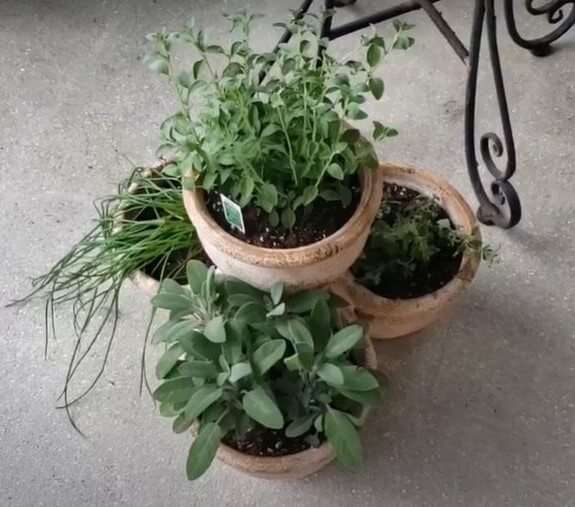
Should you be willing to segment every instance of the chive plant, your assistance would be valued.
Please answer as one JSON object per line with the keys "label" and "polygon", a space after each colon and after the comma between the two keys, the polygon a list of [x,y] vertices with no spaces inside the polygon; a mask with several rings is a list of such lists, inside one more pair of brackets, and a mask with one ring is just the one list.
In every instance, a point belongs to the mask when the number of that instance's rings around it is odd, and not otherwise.
{"label": "chive plant", "polygon": [[[144,170],[136,168],[129,177],[120,184],[116,195],[98,200],[95,204],[98,216],[94,227],[44,274],[32,280],[32,292],[11,304],[23,304],[39,298],[45,299],[45,355],[51,337],[56,338],[57,332],[58,309],[71,307],[75,340],[64,383],[61,408],[65,408],[72,425],[78,429],[68,408],[89,394],[103,374],[118,327],[120,291],[126,280],[137,271],[144,271],[161,281],[164,277],[179,279],[185,276],[185,260],[202,256],[203,252],[195,231],[187,216],[182,202],[180,179],[169,175],[169,170]],[[70,386],[85,360],[96,352],[97,346],[102,341],[104,345],[103,357],[93,380],[77,395],[71,397]]]}

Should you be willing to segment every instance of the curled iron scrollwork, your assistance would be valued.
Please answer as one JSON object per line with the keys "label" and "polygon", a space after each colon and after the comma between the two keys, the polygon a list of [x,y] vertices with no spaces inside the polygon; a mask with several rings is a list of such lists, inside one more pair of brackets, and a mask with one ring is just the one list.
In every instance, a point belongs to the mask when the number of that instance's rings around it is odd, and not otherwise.
{"label": "curled iron scrollwork", "polygon": [[[552,31],[546,35],[538,38],[531,39],[527,39],[520,35],[518,31],[515,17],[515,13],[513,4],[514,0],[505,0],[504,4],[505,14],[508,30],[513,40],[520,46],[531,51],[534,55],[543,56],[549,54],[551,48],[551,44],[567,32],[575,23],[575,0],[549,0],[538,6],[535,5],[539,0],[525,0],[525,8],[532,16],[545,16],[549,23],[555,25],[559,25]],[[570,11],[568,15],[565,14],[565,9],[570,7]]]}
{"label": "curled iron scrollwork", "polygon": [[[521,220],[521,205],[517,193],[509,180],[515,172],[516,166],[515,148],[505,91],[497,41],[494,0],[476,0],[470,48],[469,74],[466,95],[465,138],[466,157],[470,178],[476,195],[480,203],[477,216],[481,222],[488,225],[496,225],[503,228],[511,228]],[[477,83],[483,26],[486,25],[489,51],[503,130],[503,138],[491,131],[481,136],[479,142],[479,152],[484,165],[494,179],[486,192],[479,171],[476,146],[476,115]],[[506,160],[502,170],[499,163],[505,155]]]}

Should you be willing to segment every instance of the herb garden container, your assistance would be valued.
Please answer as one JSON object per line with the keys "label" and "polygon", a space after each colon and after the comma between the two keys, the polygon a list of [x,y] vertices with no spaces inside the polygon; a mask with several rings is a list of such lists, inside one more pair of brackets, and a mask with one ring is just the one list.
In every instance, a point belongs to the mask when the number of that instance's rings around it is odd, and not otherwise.
{"label": "herb garden container", "polygon": [[[464,290],[470,285],[479,267],[481,256],[478,252],[464,251],[457,274],[441,288],[424,296],[407,299],[391,299],[379,296],[356,281],[351,271],[333,284],[331,288],[334,293],[347,300],[354,308],[359,317],[369,321],[369,334],[374,338],[391,339],[418,332],[431,324],[441,317],[461,295]],[[414,190],[421,194],[435,199],[444,210],[455,227],[468,237],[481,242],[479,227],[474,214],[461,194],[444,180],[426,171],[389,164],[381,164],[381,172],[384,181]]]}
{"label": "herb garden container", "polygon": [[[298,453],[277,457],[259,457],[242,453],[233,448],[222,443],[219,447],[216,456],[219,460],[241,472],[254,477],[271,480],[286,480],[303,478],[319,471],[335,459],[335,453],[329,444],[323,443],[319,448],[311,448]],[[357,363],[372,370],[376,370],[378,365],[376,352],[370,339],[366,336],[363,358]],[[365,408],[360,420],[365,421],[369,410]]]}
{"label": "herb garden container", "polygon": [[[154,295],[158,292],[160,285],[160,281],[158,277],[150,275],[141,269],[130,274],[129,277],[133,284],[144,293],[150,296]],[[140,173],[143,178],[159,177],[164,169],[169,163],[164,161],[151,168],[144,168]],[[120,208],[117,213],[114,219],[114,230],[117,231],[122,227],[122,223],[126,218],[126,211]],[[142,186],[137,182],[132,182],[125,191],[130,194],[137,194]]]}
{"label": "herb garden container", "polygon": [[291,249],[278,249],[257,247],[242,241],[222,229],[210,214],[206,206],[204,193],[201,189],[183,191],[184,203],[190,219],[195,227],[199,238],[206,253],[223,274],[233,276],[261,289],[269,289],[275,282],[282,282],[291,290],[298,290],[325,285],[341,277],[360,255],[369,234],[370,228],[378,210],[382,195],[382,173],[378,170],[365,169],[360,173],[361,195],[357,208],[349,220],[335,233],[313,244]]}

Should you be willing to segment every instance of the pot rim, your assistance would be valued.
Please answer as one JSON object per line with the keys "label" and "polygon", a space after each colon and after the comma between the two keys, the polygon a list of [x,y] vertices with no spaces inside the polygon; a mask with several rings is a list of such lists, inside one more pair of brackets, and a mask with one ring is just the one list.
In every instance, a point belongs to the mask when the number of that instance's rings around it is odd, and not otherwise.
{"label": "pot rim", "polygon": [[[381,163],[382,181],[401,181],[400,185],[413,189],[431,197],[437,197],[437,193],[432,188],[441,189],[446,199],[438,199],[439,203],[456,226],[462,228],[465,233],[480,241],[482,240],[480,229],[475,215],[462,195],[448,182],[444,179],[435,175],[429,171],[415,168],[410,166],[391,163]],[[472,281],[479,267],[481,260],[480,254],[464,252],[458,272],[452,279],[439,289],[419,297],[402,299],[393,299],[378,295],[358,282],[349,270],[344,277],[344,283],[354,285],[354,289],[362,300],[362,308],[355,309],[362,314],[366,307],[377,308],[381,306],[388,308],[390,304],[413,308],[418,311],[423,307],[435,306],[442,299],[458,292]],[[419,186],[415,182],[411,187],[409,179],[422,183]],[[452,209],[447,209],[446,204],[452,204]]]}
{"label": "pot rim", "polygon": [[365,230],[361,223],[364,216],[375,214],[379,204],[374,197],[382,185],[382,179],[380,167],[372,169],[361,169],[359,173],[361,188],[361,197],[356,209],[348,221],[332,234],[314,243],[294,248],[284,249],[278,249],[255,246],[235,237],[220,227],[208,211],[205,202],[203,189],[188,190],[183,188],[183,197],[186,208],[192,222],[199,217],[203,224],[195,224],[197,229],[203,226],[212,231],[211,242],[219,249],[238,260],[251,264],[257,259],[258,266],[272,268],[285,268],[287,263],[292,267],[299,267],[312,265],[333,256],[334,251],[339,252],[360,239]]}

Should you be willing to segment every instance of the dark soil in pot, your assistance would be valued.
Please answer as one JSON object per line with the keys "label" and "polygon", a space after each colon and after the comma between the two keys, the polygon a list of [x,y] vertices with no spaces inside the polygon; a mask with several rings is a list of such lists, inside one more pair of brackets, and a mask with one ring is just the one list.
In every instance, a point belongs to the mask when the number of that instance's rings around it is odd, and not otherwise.
{"label": "dark soil in pot", "polygon": [[351,203],[344,208],[339,200],[327,202],[320,198],[316,199],[313,204],[305,209],[301,207],[296,210],[296,224],[291,230],[284,228],[281,224],[273,228],[269,223],[268,216],[262,209],[249,205],[242,209],[246,233],[244,234],[230,226],[225,218],[219,194],[211,193],[206,196],[207,209],[214,220],[228,233],[245,242],[259,247],[279,249],[295,248],[312,244],[323,239],[339,230],[354,214],[360,201],[361,193],[359,179],[356,177],[347,184],[351,192]]}
{"label": "dark soil in pot", "polygon": [[273,430],[259,426],[249,431],[241,439],[237,439],[233,432],[228,435],[223,439],[223,443],[242,453],[249,455],[263,457],[279,457],[298,453],[306,450],[312,447],[310,441],[315,439],[318,446],[321,442],[311,431],[297,438],[290,438],[286,437],[283,430]]}
{"label": "dark soil in pot", "polygon": [[[419,297],[432,293],[444,286],[455,277],[459,270],[462,259],[460,244],[449,239],[450,235],[436,225],[440,223],[454,232],[455,228],[446,212],[432,199],[423,195],[416,191],[399,185],[386,183],[384,187],[384,196],[379,214],[363,254],[353,267],[352,271],[358,282],[380,296],[392,299],[407,299]],[[407,254],[419,248],[429,254],[427,262],[422,262]],[[417,231],[425,231],[425,243],[417,244],[422,235]],[[373,234],[376,229],[380,231],[378,238]]]}

